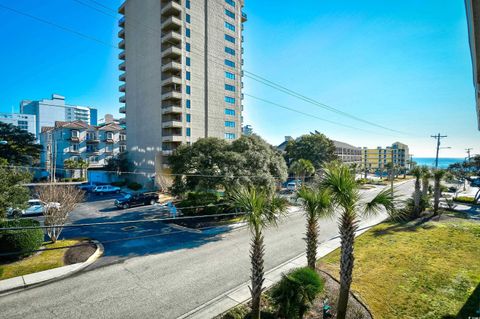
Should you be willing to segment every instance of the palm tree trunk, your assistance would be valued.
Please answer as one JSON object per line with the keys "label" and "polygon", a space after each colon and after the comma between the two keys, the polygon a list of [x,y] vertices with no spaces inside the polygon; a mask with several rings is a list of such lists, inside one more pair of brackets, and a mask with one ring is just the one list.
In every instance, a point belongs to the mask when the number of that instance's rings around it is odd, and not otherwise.
{"label": "palm tree trunk", "polygon": [[422,196],[427,196],[428,194],[428,187],[429,183],[428,179],[423,179],[422,182],[423,186],[422,184]]}
{"label": "palm tree trunk", "polygon": [[434,216],[438,215],[439,204],[440,200],[441,190],[440,184],[440,180],[439,178],[435,178],[434,185]]}
{"label": "palm tree trunk", "polygon": [[307,224],[306,239],[307,247],[306,251],[308,267],[315,271],[316,265],[316,259],[318,239],[318,229],[317,218],[310,216],[308,219]]}
{"label": "palm tree trunk", "polygon": [[358,227],[357,223],[354,218],[354,215],[347,212],[342,215],[340,225],[341,247],[340,274],[340,290],[337,308],[337,319],[346,319],[347,308],[354,264],[354,244],[355,232]]}
{"label": "palm tree trunk", "polygon": [[415,181],[414,201],[414,218],[418,218],[421,212],[420,213],[420,209],[421,191],[420,180],[418,177]]}
{"label": "palm tree trunk", "polygon": [[264,280],[264,260],[263,260],[265,248],[263,235],[260,231],[256,231],[252,240],[251,245],[250,255],[251,259],[251,285],[250,289],[252,301],[252,314],[251,312],[252,319],[260,319],[260,308],[261,296],[263,288],[262,288]]}

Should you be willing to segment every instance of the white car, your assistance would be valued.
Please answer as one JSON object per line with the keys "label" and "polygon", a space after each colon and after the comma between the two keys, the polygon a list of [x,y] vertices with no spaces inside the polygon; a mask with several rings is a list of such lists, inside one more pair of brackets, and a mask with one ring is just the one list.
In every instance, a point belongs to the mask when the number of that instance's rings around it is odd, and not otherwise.
{"label": "white car", "polygon": [[8,214],[16,218],[22,217],[23,216],[36,215],[40,215],[44,213],[46,207],[48,208],[49,206],[54,207],[58,207],[61,205],[58,203],[48,203],[50,204],[45,203],[40,200],[36,199],[32,199],[28,201],[28,208],[25,209],[11,208],[8,210]]}
{"label": "white car", "polygon": [[92,192],[95,194],[101,195],[103,194],[120,193],[121,189],[118,187],[117,187],[110,185],[103,185],[99,186],[96,186],[93,190]]}

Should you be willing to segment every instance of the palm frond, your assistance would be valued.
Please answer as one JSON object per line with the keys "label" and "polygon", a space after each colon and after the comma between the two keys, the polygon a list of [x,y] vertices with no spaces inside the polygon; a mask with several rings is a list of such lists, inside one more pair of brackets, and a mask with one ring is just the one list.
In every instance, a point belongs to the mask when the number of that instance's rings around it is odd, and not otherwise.
{"label": "palm frond", "polygon": [[391,218],[396,219],[401,219],[402,212],[397,209],[399,200],[398,194],[397,196],[394,189],[393,192],[390,188],[386,188],[379,193],[370,201],[365,204],[364,213],[365,216],[373,216],[377,215],[385,209],[387,213]]}

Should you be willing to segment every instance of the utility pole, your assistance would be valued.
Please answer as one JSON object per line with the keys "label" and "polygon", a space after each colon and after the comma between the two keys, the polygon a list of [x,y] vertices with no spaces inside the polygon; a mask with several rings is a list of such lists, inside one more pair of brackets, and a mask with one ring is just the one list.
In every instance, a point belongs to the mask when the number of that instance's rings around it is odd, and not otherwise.
{"label": "utility pole", "polygon": [[438,169],[438,165],[439,153],[441,143],[441,139],[444,138],[449,137],[447,136],[442,136],[439,132],[438,135],[432,135],[431,137],[436,139],[437,141],[436,157],[435,164],[435,168]]}
{"label": "utility pole", "polygon": [[471,150],[473,150],[473,148],[467,148],[466,150],[465,148],[467,155],[467,161],[469,162],[471,158]]}

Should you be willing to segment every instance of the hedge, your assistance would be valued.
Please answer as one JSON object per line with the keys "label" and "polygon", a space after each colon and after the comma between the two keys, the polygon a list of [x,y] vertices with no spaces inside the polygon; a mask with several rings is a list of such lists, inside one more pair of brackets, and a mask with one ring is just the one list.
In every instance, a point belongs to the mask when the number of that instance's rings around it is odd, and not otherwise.
{"label": "hedge", "polygon": [[127,187],[132,190],[134,191],[138,191],[138,190],[142,189],[142,185],[138,183],[134,182],[129,182],[131,183],[128,183]]}
{"label": "hedge", "polygon": [[465,196],[460,196],[455,198],[454,197],[454,201],[462,203],[468,203],[473,204],[474,202],[474,198]]}
{"label": "hedge", "polygon": [[[3,257],[0,256],[0,259],[13,259],[20,258],[31,254],[31,252],[40,248],[44,241],[44,233],[42,229],[38,228],[39,229],[12,230],[0,231],[0,254],[19,253],[19,255]],[[15,220],[0,220],[0,228],[40,226],[38,221],[30,219],[17,219]]]}

